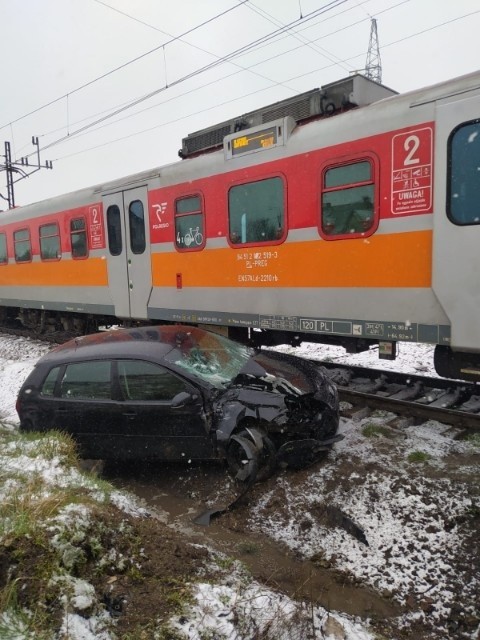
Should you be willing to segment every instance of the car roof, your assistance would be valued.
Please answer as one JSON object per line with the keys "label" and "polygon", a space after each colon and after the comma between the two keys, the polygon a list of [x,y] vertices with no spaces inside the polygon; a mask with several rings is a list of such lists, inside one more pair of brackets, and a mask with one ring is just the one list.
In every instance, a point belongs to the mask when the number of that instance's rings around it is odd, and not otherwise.
{"label": "car roof", "polygon": [[162,361],[166,355],[173,349],[181,347],[182,343],[186,341],[190,346],[196,343],[211,332],[195,327],[180,325],[161,325],[157,326],[113,329],[75,338],[55,348],[40,359],[39,363],[45,364],[60,363],[107,358],[137,358],[155,361]]}

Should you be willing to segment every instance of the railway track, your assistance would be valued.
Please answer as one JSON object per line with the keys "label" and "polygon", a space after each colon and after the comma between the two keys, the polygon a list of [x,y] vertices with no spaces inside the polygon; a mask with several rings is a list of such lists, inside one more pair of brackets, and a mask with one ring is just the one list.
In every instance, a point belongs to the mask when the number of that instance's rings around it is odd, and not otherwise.
{"label": "railway track", "polygon": [[35,340],[55,345],[61,344],[75,337],[82,335],[77,333],[64,331],[50,331],[40,332],[37,330],[26,328],[7,326],[0,326],[0,334]]}
{"label": "railway track", "polygon": [[412,424],[431,419],[448,424],[470,429],[480,429],[480,384],[454,380],[407,374],[328,362],[321,362],[330,378],[337,384],[340,400],[349,403],[353,408],[346,410],[348,415],[365,413],[370,410],[379,409],[387,410],[402,416]]}

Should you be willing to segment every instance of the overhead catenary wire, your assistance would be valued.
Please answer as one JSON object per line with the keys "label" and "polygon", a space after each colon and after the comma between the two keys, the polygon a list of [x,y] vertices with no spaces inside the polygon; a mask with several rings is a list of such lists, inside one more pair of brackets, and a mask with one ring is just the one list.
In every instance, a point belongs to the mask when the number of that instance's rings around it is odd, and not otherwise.
{"label": "overhead catenary wire", "polygon": [[[102,144],[98,145],[63,156],[60,156],[57,160],[65,159],[71,157],[113,144],[122,140],[134,137],[155,129],[187,118],[194,114],[193,113],[186,116],[145,129],[113,140],[108,141]],[[421,30],[415,33],[402,37],[383,45],[382,49],[410,39],[450,24],[457,21],[467,18],[480,12],[480,9],[479,9],[443,22]],[[286,82],[303,78],[323,70],[334,65],[330,64],[296,76],[292,78],[287,79]],[[348,28],[353,25],[357,24],[362,21],[360,20],[348,25],[342,27],[331,33],[338,33]],[[194,110],[196,114],[214,109],[221,105],[217,103],[214,106],[198,111],[198,109]],[[364,56],[364,52],[363,52],[344,60],[344,63]],[[383,11],[376,14],[377,15],[407,2],[411,0],[404,0],[393,7],[388,8]],[[182,95],[196,91],[201,89],[209,85],[207,84],[191,90]],[[240,99],[245,96],[240,96],[236,98],[222,103],[222,105]],[[251,95],[265,90],[270,87],[251,92],[245,95]],[[91,130],[92,131],[96,131],[107,125],[106,123]],[[132,117],[146,110],[146,109],[130,115],[126,117]],[[239,70],[233,73],[235,74],[229,74],[226,78],[241,72]],[[147,109],[154,108],[159,105],[155,105],[147,108]],[[118,122],[125,118],[121,118],[113,123]],[[303,28],[308,30],[308,25]],[[159,104],[163,104],[167,101],[164,101]],[[256,64],[262,64],[264,60],[263,61]],[[170,99],[176,99],[178,96]],[[363,20],[367,20],[365,17]],[[294,50],[292,49],[288,51]],[[278,55],[274,57],[278,57]]]}
{"label": "overhead catenary wire", "polygon": [[[137,22],[158,32],[172,39],[163,46],[163,57],[165,76],[165,84],[168,85],[167,74],[167,69],[166,46],[177,40],[197,50],[219,59],[222,57],[206,49],[190,42],[183,37],[185,36],[175,36],[157,27],[139,19],[106,3],[101,0],[94,0],[98,3],[133,21]],[[238,6],[246,4],[246,2],[250,2],[250,0],[236,0],[241,4]],[[257,73],[258,77],[267,78],[263,74]],[[231,62],[236,66],[240,66],[235,63]]]}
{"label": "overhead catenary wire", "polygon": [[172,37],[170,41],[163,43],[152,49],[136,57],[85,83],[63,95],[56,98],[15,119],[11,120],[10,122],[0,126],[0,130],[24,119],[64,99],[68,95],[72,95],[86,88],[128,66],[150,55],[159,50],[163,47],[174,42],[214,21],[245,4],[249,0],[238,0],[239,4],[235,5],[211,18],[190,29],[178,36]]}
{"label": "overhead catenary wire", "polygon": [[[56,162],[66,159],[104,147],[140,135],[147,133],[162,127],[167,126],[195,115],[191,113],[184,116],[162,123],[150,127],[95,146],[56,158]],[[390,42],[382,46],[385,48],[419,36],[425,33],[445,26],[451,23],[471,16],[475,14],[480,13],[480,9],[419,31],[399,39]],[[331,64],[311,70],[303,74],[300,74],[287,79],[287,82],[300,79],[324,70],[336,64],[331,62]],[[240,100],[238,96],[231,99],[200,110],[196,109],[195,114],[202,113],[210,111],[216,108]],[[364,56],[364,51],[343,60],[345,63]],[[266,87],[240,96],[242,98],[257,94],[270,88]],[[404,0],[400,4],[410,0]],[[194,91],[198,90],[198,88],[191,90]],[[236,71],[233,75],[240,72]],[[256,64],[262,64],[262,62]]]}
{"label": "overhead catenary wire", "polygon": [[[90,133],[94,133],[106,127],[111,126],[130,118],[135,117],[147,111],[166,104],[171,101],[179,99],[206,88],[219,82],[232,77],[241,73],[241,69],[225,75],[219,79],[218,78],[210,82],[194,88],[168,99],[117,119],[112,122],[104,123],[91,129],[77,135],[77,138]],[[221,103],[216,103],[212,108],[208,108],[201,110],[196,109],[195,114],[206,112],[221,105],[228,104],[271,88],[270,86],[249,93]],[[254,67],[270,61],[293,52],[305,46],[302,44],[270,57],[262,60],[248,67],[249,72]],[[345,30],[367,20],[367,18],[363,18],[345,26],[323,35],[321,39]],[[402,1],[378,13],[377,15],[384,13],[410,1],[411,0],[400,0]],[[315,73],[334,66],[336,62],[316,69],[309,73]],[[304,74],[287,79],[286,83],[301,78],[309,74]],[[104,146],[109,143],[104,143],[91,148],[94,149]],[[82,151],[67,155],[63,157],[68,157],[82,153]],[[357,54],[348,59],[354,59],[365,54]],[[123,136],[112,141],[112,143],[125,139]],[[167,122],[168,124],[179,121],[177,120]],[[50,133],[66,128],[63,127]],[[126,138],[132,137],[130,133]],[[156,125],[153,129],[157,128]]]}
{"label": "overhead catenary wire", "polygon": [[[173,81],[167,85],[158,88],[134,100],[106,115],[66,135],[43,146],[43,150],[45,150],[72,138],[76,135],[108,119],[149,99],[170,88],[206,72],[251,50],[260,43],[268,42],[280,34],[291,28],[293,24],[299,23],[299,18],[291,23],[287,24],[264,36],[233,51],[228,54]],[[313,11],[302,19],[303,21],[310,20],[319,15],[347,2],[349,0],[332,0],[327,5]]]}
{"label": "overhead catenary wire", "polygon": [[[291,36],[304,44],[308,47],[325,57],[332,62],[334,62],[343,68],[348,72],[351,70],[343,64],[339,58],[329,53],[325,48],[308,41],[305,37],[292,30]],[[252,11],[259,15],[273,24],[277,25],[282,25],[282,22],[278,20],[273,16],[250,1],[246,6]]]}
{"label": "overhead catenary wire", "polygon": [[[304,42],[301,46],[290,49],[270,57],[266,58],[255,64],[245,67],[230,61],[228,61],[239,69],[237,71],[228,74],[212,82],[201,85],[155,105],[140,110],[116,120],[112,123],[105,124],[94,128],[92,132],[97,131],[102,128],[135,116],[166,103],[207,87],[215,82],[219,82],[238,74],[245,70],[251,72],[253,68],[294,51],[309,44],[315,45],[316,40],[311,41],[305,38]],[[132,101],[125,101],[108,109],[103,110],[82,118],[70,124],[73,126],[111,112],[114,109],[128,105]],[[320,38],[324,39],[367,20],[363,18],[341,28],[325,34]],[[293,37],[294,36],[319,24],[328,21],[331,17],[325,17],[320,22],[308,23],[292,33]],[[263,74],[253,72],[257,75],[272,82],[272,86],[285,86],[289,89],[298,93],[297,91],[290,88],[282,81],[274,81]],[[66,129],[65,124],[47,132],[40,134],[39,137],[43,137]],[[412,0],[400,0],[402,1],[377,13],[378,15],[411,1]],[[186,41],[185,43],[211,55],[216,55]],[[143,24],[170,36],[170,34],[144,22],[140,21]],[[352,10],[351,7],[335,13],[336,17]],[[125,16],[137,21],[136,19],[124,12],[114,9],[116,11]],[[110,6],[100,0],[95,0],[109,8]],[[257,50],[260,50],[268,45],[268,44],[258,46]],[[284,34],[279,39],[290,37],[290,34]],[[363,0],[361,4],[371,1],[369,0]],[[327,59],[332,60],[328,56],[322,53]]]}

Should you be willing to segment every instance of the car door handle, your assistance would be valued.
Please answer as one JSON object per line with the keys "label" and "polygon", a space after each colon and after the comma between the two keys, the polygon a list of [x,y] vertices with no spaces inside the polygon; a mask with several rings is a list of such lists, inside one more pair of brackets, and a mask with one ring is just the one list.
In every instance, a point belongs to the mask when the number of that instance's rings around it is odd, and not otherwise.
{"label": "car door handle", "polygon": [[131,420],[132,420],[137,416],[136,412],[123,412],[123,416]]}

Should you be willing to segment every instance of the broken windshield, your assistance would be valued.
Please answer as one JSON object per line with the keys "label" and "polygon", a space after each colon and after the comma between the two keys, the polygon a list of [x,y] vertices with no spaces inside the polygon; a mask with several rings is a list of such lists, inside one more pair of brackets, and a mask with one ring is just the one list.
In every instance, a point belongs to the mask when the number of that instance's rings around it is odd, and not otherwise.
{"label": "broken windshield", "polygon": [[251,357],[252,352],[249,348],[234,342],[219,335],[196,330],[192,327],[192,331],[179,333],[176,337],[176,348],[166,355],[166,360],[184,369],[218,388],[223,388],[237,376]]}

